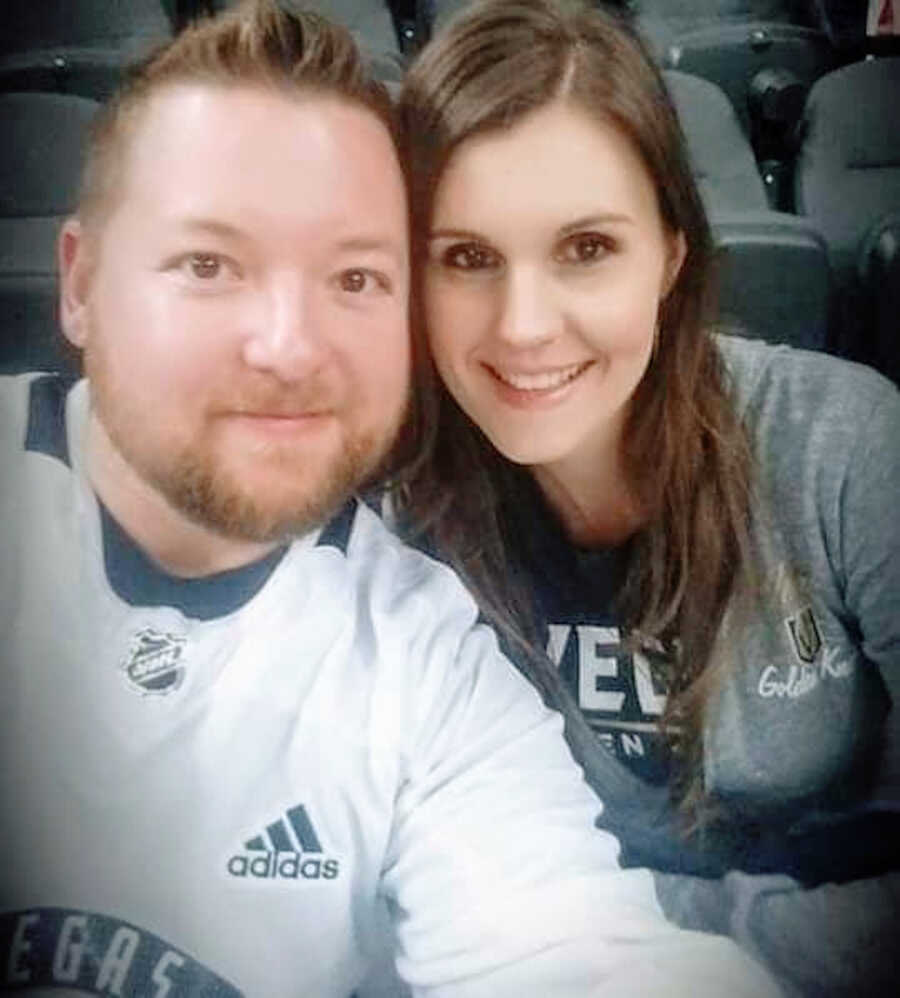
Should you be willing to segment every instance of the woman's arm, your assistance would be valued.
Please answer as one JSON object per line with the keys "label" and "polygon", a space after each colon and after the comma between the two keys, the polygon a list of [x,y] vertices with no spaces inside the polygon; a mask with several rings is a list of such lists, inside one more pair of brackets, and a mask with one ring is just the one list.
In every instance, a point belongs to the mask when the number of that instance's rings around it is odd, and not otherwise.
{"label": "woman's arm", "polygon": [[841,884],[825,884],[810,890],[784,874],[749,875],[734,870],[721,878],[711,880],[674,874],[654,873],[657,895],[668,919],[685,928],[729,935],[774,973],[788,994],[826,998],[893,993],[900,970],[900,871],[880,877]]}

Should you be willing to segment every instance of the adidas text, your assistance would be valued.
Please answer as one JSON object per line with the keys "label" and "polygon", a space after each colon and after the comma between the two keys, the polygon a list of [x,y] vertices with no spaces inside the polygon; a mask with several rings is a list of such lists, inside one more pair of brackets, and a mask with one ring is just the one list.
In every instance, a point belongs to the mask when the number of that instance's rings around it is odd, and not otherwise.
{"label": "adidas text", "polygon": [[323,859],[317,856],[305,856],[301,853],[291,852],[266,852],[253,854],[235,854],[228,860],[227,867],[228,873],[234,877],[244,878],[294,880],[333,880],[339,875],[339,861],[335,859]]}

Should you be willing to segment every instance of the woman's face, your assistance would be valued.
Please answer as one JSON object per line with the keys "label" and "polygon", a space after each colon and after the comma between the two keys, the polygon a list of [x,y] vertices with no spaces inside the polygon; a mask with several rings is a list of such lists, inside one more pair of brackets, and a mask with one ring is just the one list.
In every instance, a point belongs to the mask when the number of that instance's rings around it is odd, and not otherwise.
{"label": "woman's face", "polygon": [[684,256],[684,237],[665,231],[652,181],[632,143],[613,125],[562,102],[535,111],[511,129],[472,137],[455,150],[437,188],[425,275],[425,301],[430,342],[440,375],[462,408],[507,459],[527,465],[563,467],[573,461],[594,459],[619,441],[625,407],[650,361],[659,304],[673,283]]}

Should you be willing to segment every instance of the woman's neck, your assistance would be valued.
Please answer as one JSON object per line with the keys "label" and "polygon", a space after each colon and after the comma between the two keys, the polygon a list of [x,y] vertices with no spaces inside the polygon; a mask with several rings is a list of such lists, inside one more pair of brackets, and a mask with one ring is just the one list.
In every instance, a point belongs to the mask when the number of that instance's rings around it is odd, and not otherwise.
{"label": "woman's neck", "polygon": [[620,448],[617,441],[612,445],[591,455],[590,459],[579,457],[530,468],[548,503],[558,516],[568,537],[579,547],[613,546],[623,543],[644,524],[645,519],[625,473]]}

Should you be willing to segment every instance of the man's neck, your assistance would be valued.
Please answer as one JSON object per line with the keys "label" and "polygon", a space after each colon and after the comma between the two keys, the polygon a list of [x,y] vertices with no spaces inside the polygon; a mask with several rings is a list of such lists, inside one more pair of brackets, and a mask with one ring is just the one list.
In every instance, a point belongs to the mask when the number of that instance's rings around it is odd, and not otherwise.
{"label": "man's neck", "polygon": [[160,569],[171,575],[184,578],[198,578],[234,569],[258,560],[278,546],[276,542],[262,543],[225,537],[189,519],[139,476],[114,445],[95,415],[91,414],[88,421],[86,444],[86,461],[88,478],[98,497],[122,529]]}

